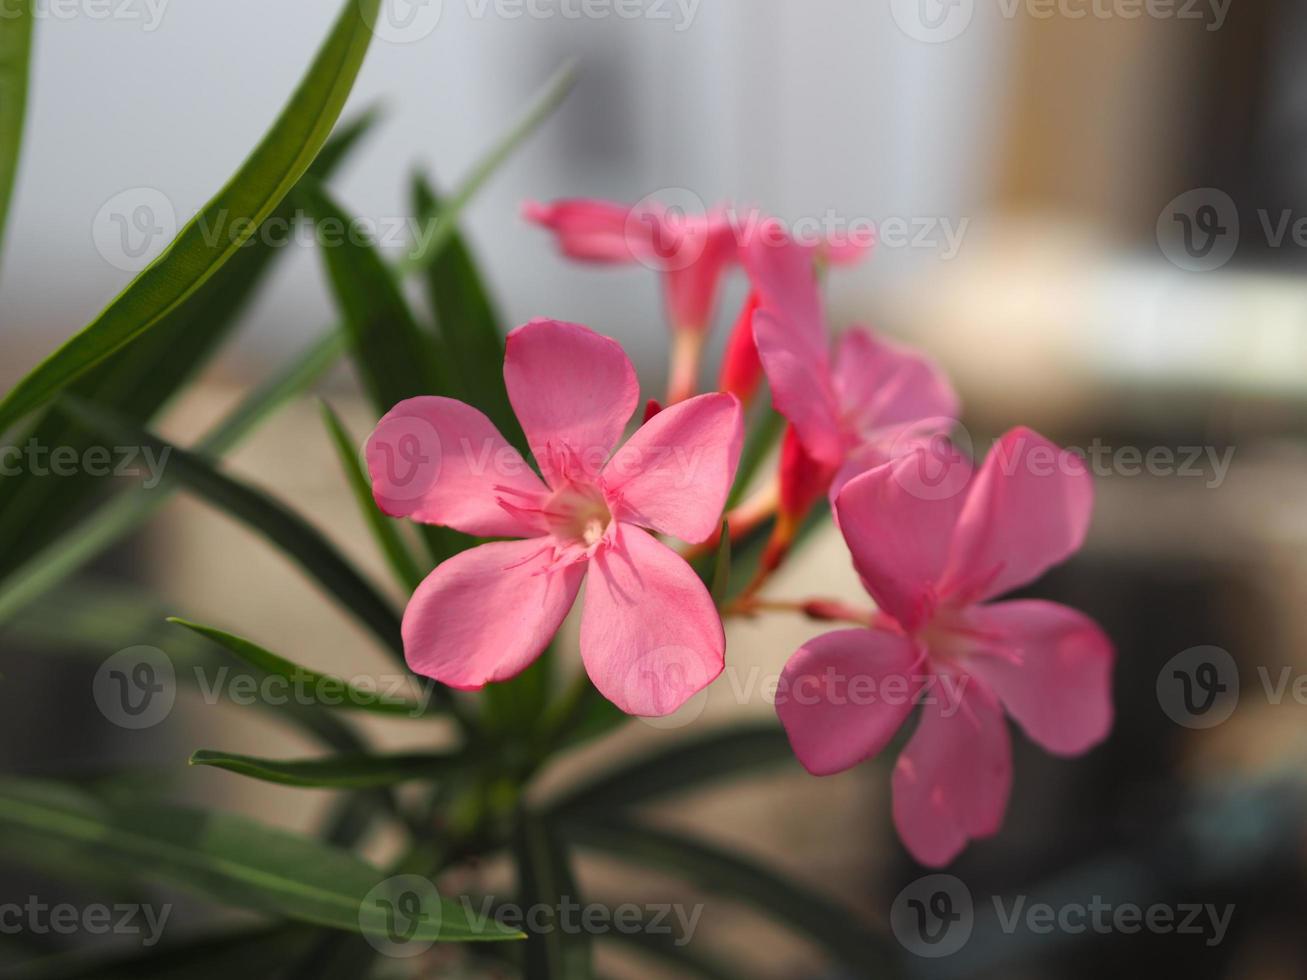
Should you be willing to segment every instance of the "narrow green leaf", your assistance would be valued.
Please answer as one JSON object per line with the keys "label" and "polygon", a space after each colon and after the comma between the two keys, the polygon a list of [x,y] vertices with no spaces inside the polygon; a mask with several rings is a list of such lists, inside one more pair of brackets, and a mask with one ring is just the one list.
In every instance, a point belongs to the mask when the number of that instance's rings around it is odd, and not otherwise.
{"label": "narrow green leaf", "polygon": [[26,110],[31,44],[34,21],[35,0],[9,0],[4,18],[0,23],[0,255],[2,255],[7,218],[18,166]]}
{"label": "narrow green leaf", "polygon": [[377,544],[400,585],[408,592],[413,592],[421,582],[424,576],[400,535],[394,520],[382,512],[373,498],[369,477],[362,466],[356,444],[337,415],[325,401],[320,406],[324,421],[350,489]]}
{"label": "narrow green leaf", "polygon": [[166,622],[181,626],[213,641],[245,663],[251,665],[267,675],[283,678],[309,701],[327,707],[414,718],[422,716],[428,710],[425,705],[389,690],[366,691],[337,676],[317,672],[299,665],[276,654],[249,640],[221,630],[171,616]]}
{"label": "narrow green leaf", "polygon": [[[383,872],[344,851],[240,817],[161,804],[105,804],[67,786],[45,781],[8,778],[0,780],[0,825],[61,840],[83,847],[89,859],[118,862],[224,903],[310,923],[387,938],[387,918],[383,905],[373,900],[376,888],[387,878]],[[464,941],[520,938],[492,921],[476,926],[458,903],[444,898],[426,916],[412,916],[413,941]]]}
{"label": "narrow green leaf", "polygon": [[[0,584],[0,624],[4,624],[41,595],[123,539],[162,508],[179,485],[165,474],[159,485],[148,491],[141,489],[119,493],[104,503],[89,519],[64,532],[45,547],[28,555]],[[343,334],[336,332],[315,343],[283,371],[252,392],[196,445],[198,451],[218,455],[233,446],[279,407],[314,384],[344,348]]]}
{"label": "narrow green leaf", "polygon": [[[462,235],[455,231],[427,267],[424,278],[429,302],[457,380],[459,397],[483,412],[510,443],[525,454],[526,440],[509,400],[503,374],[504,341],[501,319],[494,306],[471,252]],[[436,220],[443,208],[433,186],[419,174],[414,174],[412,189],[413,210],[422,227]]]}
{"label": "narrow green leaf", "polygon": [[625,818],[588,818],[566,821],[559,830],[578,847],[600,851],[628,863],[634,863],[689,880],[710,893],[726,896],[762,911],[778,923],[818,943],[859,976],[894,976],[897,958],[886,941],[827,898],[790,879],[781,876],[737,854]]}
{"label": "narrow green leaf", "polygon": [[464,764],[457,756],[430,754],[362,755],[300,760],[272,760],[208,750],[199,750],[192,754],[188,763],[193,766],[212,766],[263,781],[297,787],[356,789],[381,787],[418,779],[434,779],[444,776]]}
{"label": "narrow green leaf", "polygon": [[477,164],[458,190],[449,199],[439,220],[425,227],[419,242],[398,266],[402,275],[426,268],[457,232],[457,220],[465,206],[522,142],[559,107],[575,84],[578,74],[575,61],[568,61],[546,83],[540,94],[519,120]]}
{"label": "narrow green leaf", "polygon": [[[520,905],[524,908],[548,908],[558,914],[565,899],[572,905],[583,904],[572,876],[566,852],[550,826],[538,816],[524,809],[519,812],[514,835],[514,853],[517,863]],[[573,932],[562,928],[559,921],[550,921],[539,931],[530,931],[525,948],[524,980],[584,980],[592,975],[589,936],[582,930]]]}
{"label": "narrow green leaf", "polygon": [[728,522],[723,521],[720,534],[720,540],[713,567],[710,591],[715,604],[720,608],[727,601],[730,582],[731,554],[731,542]]}
{"label": "narrow green leaf", "polygon": [[768,724],[729,729],[693,739],[679,741],[669,748],[657,749],[631,762],[627,762],[567,792],[548,806],[547,812],[553,816],[568,816],[589,811],[604,812],[640,804],[707,785],[716,786],[725,780],[776,767],[796,764],[787,737],[777,724]]}
{"label": "narrow green leaf", "polygon": [[179,233],[164,253],[144,269],[96,319],[66,342],[0,400],[0,434],[47,401],[80,375],[138,336],[152,329],[206,282],[223,264],[233,257],[303,175],[325,141],[349,93],[373,34],[366,21],[377,16],[380,0],[345,0],[342,11],[301,83],[265,137],[231,179]]}
{"label": "narrow green leaf", "polygon": [[343,234],[341,229],[356,229],[359,225],[337,205],[322,187],[305,181],[296,189],[295,197],[314,221],[318,237],[318,251],[325,264],[336,302],[343,316],[362,382],[378,412],[387,412],[399,402],[414,396],[449,393],[448,373],[430,335],[422,331],[403,296],[397,279],[371,242],[359,232]]}
{"label": "narrow green leaf", "polygon": [[165,459],[169,474],[219,509],[253,529],[282,550],[345,609],[373,632],[402,662],[403,655],[399,616],[388,601],[352,566],[320,532],[292,510],[267,495],[220,472],[201,456],[182,450],[99,407],[87,405],[65,395],[63,407],[84,424],[125,443],[150,448],[158,459]]}
{"label": "narrow green leaf", "polygon": [[521,673],[509,680],[487,685],[481,693],[483,726],[488,732],[513,736],[529,736],[536,728],[549,700],[553,685],[554,648],[552,644],[536,660]]}

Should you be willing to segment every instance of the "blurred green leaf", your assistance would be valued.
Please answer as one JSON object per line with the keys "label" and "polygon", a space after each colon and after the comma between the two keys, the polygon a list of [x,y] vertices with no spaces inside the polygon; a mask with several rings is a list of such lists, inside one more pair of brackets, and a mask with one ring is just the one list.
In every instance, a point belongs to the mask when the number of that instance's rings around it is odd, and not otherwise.
{"label": "blurred green leaf", "polygon": [[[367,691],[358,688],[343,678],[311,670],[280,656],[249,640],[221,630],[171,616],[167,622],[183,627],[216,643],[244,662],[256,668],[265,675],[283,678],[306,698],[323,707],[370,712],[384,715],[417,718],[429,711],[427,706],[388,690]],[[402,678],[411,676],[406,672]]]}
{"label": "blurred green leaf", "polygon": [[166,465],[168,474],[230,516],[251,527],[294,561],[347,611],[372,631],[399,660],[404,661],[399,617],[388,601],[351,565],[321,533],[298,514],[267,495],[218,471],[209,461],[174,446],[98,406],[90,406],[66,395],[62,405],[78,420],[121,442],[152,448],[158,460],[166,450]]}
{"label": "blurred green leaf", "polygon": [[769,403],[759,410],[759,416],[750,424],[737,470],[736,478],[727,502],[727,510],[735,507],[742,499],[762,463],[776,445],[784,430],[785,420]]}
{"label": "blurred green leaf", "polygon": [[848,911],[793,880],[781,876],[737,854],[625,818],[586,818],[582,820],[569,819],[560,825],[560,831],[580,848],[602,851],[628,863],[633,863],[689,880],[710,893],[726,896],[763,912],[778,923],[818,943],[858,976],[891,976],[899,972],[893,967],[898,958],[889,943],[854,918]]}
{"label": "blurred green leaf", "polygon": [[409,593],[413,592],[423,579],[423,575],[399,533],[395,520],[381,511],[373,497],[369,478],[360,459],[358,447],[337,415],[326,402],[321,402],[321,410],[325,424],[347,481],[367,525],[400,585]]}
{"label": "blurred green leaf", "polygon": [[[429,264],[424,275],[428,299],[458,384],[458,397],[484,412],[502,435],[521,452],[526,453],[526,440],[509,400],[503,374],[504,340],[501,326],[502,322],[463,236],[455,231]],[[442,210],[439,197],[429,181],[419,174],[413,177],[412,192],[413,210],[423,228],[437,221]]]}
{"label": "blurred green leaf", "polygon": [[433,754],[362,755],[300,760],[272,760],[208,750],[199,750],[192,754],[188,764],[195,766],[212,766],[262,781],[298,787],[353,789],[382,787],[413,780],[439,778],[462,766],[465,762],[457,756]]}
{"label": "blurred green leaf", "polygon": [[354,359],[364,385],[378,413],[386,413],[399,402],[416,396],[450,393],[449,371],[431,335],[421,330],[401,292],[397,278],[351,215],[346,214],[322,187],[304,180],[294,193],[297,200],[314,221],[318,237],[318,251],[323,260],[337,305],[344,319]]}
{"label": "blurred green leaf", "polygon": [[566,851],[550,826],[537,815],[524,809],[518,812],[513,847],[518,869],[519,899],[522,908],[545,908],[553,910],[555,918],[538,931],[529,932],[524,954],[524,980],[584,980],[592,975],[590,941],[584,929],[566,930],[558,920],[564,898],[573,906],[583,904],[572,876]]}
{"label": "blurred green leaf", "polygon": [[300,84],[264,138],[232,178],[179,233],[164,253],[144,269],[97,318],[67,341],[0,400],[0,434],[4,432],[100,361],[158,324],[206,282],[223,264],[233,257],[303,175],[326,140],[349,93],[372,36],[366,20],[377,17],[380,0],[345,0],[339,17]]}
{"label": "blurred green leaf", "polygon": [[780,766],[795,765],[793,754],[785,734],[775,722],[728,729],[692,739],[679,740],[669,748],[660,748],[598,776],[566,792],[546,808],[551,816],[562,817],[590,811],[603,812],[628,807],[706,786],[719,786],[723,781]]}
{"label": "blurred green leaf", "polygon": [[[603,938],[626,945],[651,959],[662,963],[679,977],[698,977],[702,980],[742,980],[747,976],[741,968],[732,969],[723,958],[704,952],[701,942],[697,944],[686,937],[667,932],[667,922],[656,924],[648,920],[636,928],[616,929],[604,934]],[[618,903],[605,903],[614,908]]]}
{"label": "blurred green leaf", "polygon": [[[46,547],[20,557],[22,561],[9,576],[0,581],[0,625],[8,621],[22,609],[139,527],[165,504],[179,485],[166,475],[154,489],[135,488],[113,496],[83,522],[60,534]],[[235,444],[284,403],[311,386],[321,376],[344,348],[343,334],[333,333],[316,342],[285,369],[254,390],[198,444],[197,451],[220,454]]]}
{"label": "blurred green leaf", "polygon": [[[344,851],[236,816],[160,804],[125,804],[109,806],[64,785],[48,781],[0,778],[0,824],[83,846],[89,859],[118,862],[224,903],[330,927],[388,938],[386,910],[370,895],[387,875]],[[441,898],[439,913],[412,918],[413,941],[464,941],[520,938],[492,921],[476,926],[458,903]]]}
{"label": "blurred green leaf", "polygon": [[34,22],[35,0],[9,0],[5,16],[0,22],[0,255],[3,254],[4,236],[20,153],[27,99],[31,45]]}
{"label": "blurred green leaf", "polygon": [[535,731],[552,691],[554,654],[552,644],[532,664],[514,678],[503,682],[488,684],[481,692],[483,727],[489,732],[523,737]]}
{"label": "blurred green leaf", "polygon": [[710,590],[714,603],[720,608],[727,600],[730,581],[731,555],[731,541],[728,522],[723,521],[720,534],[720,540],[714,562]]}

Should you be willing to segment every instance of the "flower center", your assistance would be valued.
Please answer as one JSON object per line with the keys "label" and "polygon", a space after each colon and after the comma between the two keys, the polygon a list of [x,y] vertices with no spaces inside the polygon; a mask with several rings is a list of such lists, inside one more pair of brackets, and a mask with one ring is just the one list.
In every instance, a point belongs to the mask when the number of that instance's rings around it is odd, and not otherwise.
{"label": "flower center", "polygon": [[550,500],[546,508],[553,534],[564,542],[590,548],[601,540],[612,521],[611,512],[600,490],[593,486],[580,486],[573,484],[558,490]]}

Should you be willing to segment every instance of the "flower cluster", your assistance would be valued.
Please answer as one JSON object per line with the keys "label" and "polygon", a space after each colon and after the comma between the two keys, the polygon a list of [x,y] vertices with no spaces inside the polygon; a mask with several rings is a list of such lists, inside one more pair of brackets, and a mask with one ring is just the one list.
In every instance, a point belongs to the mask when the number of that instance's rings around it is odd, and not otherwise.
{"label": "flower cluster", "polygon": [[[1033,580],[1081,548],[1092,511],[1092,480],[1083,466],[1035,467],[1031,462],[1058,449],[1030,429],[1013,429],[978,466],[948,440],[960,403],[945,374],[927,357],[859,327],[833,341],[819,289],[822,269],[858,255],[766,234],[742,242],[720,214],[688,216],[652,206],[566,201],[527,209],[571,258],[600,263],[644,262],[662,275],[675,342],[666,409],[651,401],[642,426],[620,443],[640,400],[635,370],[617,343],[576,324],[538,319],[511,332],[505,345],[504,378],[534,469],[479,410],[453,399],[421,396],[394,406],[369,438],[366,454],[376,502],[385,513],[493,539],[441,563],[413,594],[402,623],[406,655],[415,672],[467,691],[518,675],[548,646],[586,581],[580,636],[581,659],[596,688],[627,714],[669,715],[722,673],[726,649],[721,613],[687,558],[710,548],[725,522],[733,538],[770,522],[771,534],[756,579],[725,611],[753,612],[769,606],[755,595],[786,554],[803,519],[825,497],[875,609],[864,613],[812,598],[790,607],[853,624],[803,644],[784,669],[785,688],[810,695],[777,700],[777,711],[800,763],[817,776],[840,772],[881,751],[915,710],[920,717],[893,770],[893,816],[902,841],[921,862],[940,866],[1001,825],[1012,779],[1008,716],[1050,753],[1080,754],[1105,737],[1111,726],[1112,644],[1092,619],[1054,602],[994,599]],[[764,378],[787,425],[774,473],[751,498],[722,515],[739,464],[746,413]],[[752,287],[731,335],[715,393],[698,394],[699,358],[724,276],[738,264]],[[843,696],[830,682],[835,678],[910,684],[909,696],[872,703]],[[948,711],[927,694],[938,681],[960,694]],[[678,553],[660,535],[693,546]]]}

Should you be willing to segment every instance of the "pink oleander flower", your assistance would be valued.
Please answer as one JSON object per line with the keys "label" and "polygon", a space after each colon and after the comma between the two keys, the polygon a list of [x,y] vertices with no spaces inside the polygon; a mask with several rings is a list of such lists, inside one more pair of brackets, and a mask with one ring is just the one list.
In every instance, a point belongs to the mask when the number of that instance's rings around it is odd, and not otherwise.
{"label": "pink oleander flower", "polygon": [[777,243],[760,240],[745,251],[746,267],[761,301],[753,320],[753,334],[776,408],[790,422],[781,491],[786,508],[800,514],[829,488],[832,497],[849,478],[911,448],[918,441],[945,432],[959,413],[959,399],[943,371],[923,353],[889,341],[862,327],[843,332],[832,352],[812,249],[792,242]]}
{"label": "pink oleander flower", "polygon": [[617,343],[576,324],[539,319],[514,330],[507,339],[504,374],[510,399],[544,479],[537,475],[481,412],[457,400],[431,396],[404,400],[383,418],[367,443],[366,456],[376,502],[384,512],[485,537],[516,539],[483,544],[443,562],[419,586],[405,610],[402,632],[408,664],[418,673],[465,691],[514,677],[545,649],[587,581],[579,641],[584,664],[597,689],[628,714],[667,715],[717,677],[724,665],[724,632],[707,589],[684,560],[645,529],[700,543],[716,531],[742,448],[742,411],[733,395],[705,394],[660,411],[613,452],[639,401],[638,381],[630,361]]}
{"label": "pink oleander flower", "polygon": [[643,264],[662,273],[668,313],[674,329],[699,334],[709,329],[724,275],[738,259],[737,235],[727,212],[719,207],[703,215],[691,215],[650,202],[632,206],[598,200],[572,199],[545,205],[529,201],[524,208],[525,217],[553,232],[561,251],[572,259],[603,264]]}
{"label": "pink oleander flower", "polygon": [[989,601],[1037,578],[1081,548],[1092,514],[1092,482],[1081,460],[1026,428],[1007,432],[978,471],[958,453],[943,462],[922,448],[851,479],[837,496],[838,523],[864,585],[879,607],[869,627],[831,632],[802,645],[784,669],[776,707],[798,759],[814,775],[842,772],[883,749],[918,704],[921,720],[893,768],[893,820],[907,849],[923,864],[941,866],[952,860],[970,840],[994,834],[1002,824],[1011,784],[1011,749],[1005,713],[1045,750],[1064,757],[1083,753],[1108,735],[1113,715],[1110,688],[1114,654],[1111,642],[1094,621],[1069,607],[1041,600]]}

